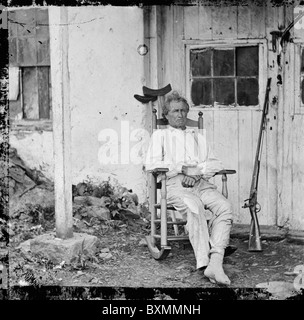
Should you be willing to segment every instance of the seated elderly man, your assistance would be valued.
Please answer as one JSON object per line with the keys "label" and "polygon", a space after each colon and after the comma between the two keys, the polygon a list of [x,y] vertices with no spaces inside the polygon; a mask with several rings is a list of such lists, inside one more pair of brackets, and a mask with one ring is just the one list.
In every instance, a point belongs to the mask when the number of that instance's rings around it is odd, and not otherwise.
{"label": "seated elderly man", "polygon": [[187,227],[191,244],[193,248],[197,263],[197,269],[204,269],[204,274],[211,282],[220,284],[229,285],[230,281],[223,269],[223,261],[225,249],[228,245],[232,223],[232,207],[229,201],[218,191],[216,186],[208,181],[217,172],[224,169],[222,164],[215,156],[205,139],[193,129],[186,128],[187,117],[189,106],[186,100],[175,91],[167,96],[163,109],[163,114],[169,122],[168,128],[155,131],[152,135],[146,158],[146,170],[150,171],[156,168],[168,168],[167,177],[167,196],[168,204],[174,206],[187,220]]}

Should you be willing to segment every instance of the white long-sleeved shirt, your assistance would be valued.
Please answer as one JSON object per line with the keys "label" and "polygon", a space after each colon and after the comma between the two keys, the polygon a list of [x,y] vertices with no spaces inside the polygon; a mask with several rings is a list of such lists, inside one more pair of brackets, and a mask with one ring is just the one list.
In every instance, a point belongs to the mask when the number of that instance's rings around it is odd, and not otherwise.
{"label": "white long-sleeved shirt", "polygon": [[147,152],[145,167],[148,172],[156,168],[168,168],[167,176],[170,178],[182,172],[182,165],[196,165],[203,177],[207,180],[217,172],[224,169],[222,162],[216,158],[211,148],[207,143],[205,134],[200,134],[197,130],[186,128],[185,130],[177,129],[169,126],[165,129],[160,129],[153,132]]}

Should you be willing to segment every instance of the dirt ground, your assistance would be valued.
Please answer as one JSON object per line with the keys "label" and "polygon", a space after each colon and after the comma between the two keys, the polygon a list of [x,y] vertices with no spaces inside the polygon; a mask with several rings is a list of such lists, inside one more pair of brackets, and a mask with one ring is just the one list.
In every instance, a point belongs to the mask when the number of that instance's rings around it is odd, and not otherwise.
{"label": "dirt ground", "polygon": [[[149,220],[141,219],[132,219],[132,216],[123,220],[117,219],[104,220],[94,219],[80,221],[74,218],[74,232],[93,234],[99,238],[100,244],[95,256],[83,256],[73,263],[67,264],[63,262],[57,265],[43,256],[34,255],[25,245],[26,241],[42,234],[55,232],[55,225],[53,201],[52,196],[44,191],[43,197],[39,197],[39,189],[36,188],[23,197],[24,201],[20,200],[11,213],[8,226],[9,242],[0,242],[0,260],[9,266],[8,286],[25,288],[29,287],[40,288],[44,286],[77,287],[128,288],[172,289],[181,290],[186,289],[205,290],[222,289],[218,285],[210,283],[201,270],[196,270],[194,253],[189,242],[171,242],[172,250],[167,258],[161,261],[154,260],[151,255],[144,239],[149,234],[150,228]],[[262,239],[263,252],[248,252],[248,239],[231,237],[230,244],[238,248],[236,252],[224,259],[224,268],[231,281],[229,288],[235,289],[250,288],[264,288],[274,299],[288,299],[292,297],[303,297],[301,288],[304,288],[303,275],[294,272],[296,268],[303,267],[300,271],[304,271],[304,246],[300,243],[296,243],[284,238],[278,241]],[[26,198],[31,199],[41,199],[38,206],[33,204],[24,206]],[[7,251],[9,259],[6,261]],[[294,285],[296,280],[298,287]]]}
{"label": "dirt ground", "polygon": [[[94,257],[86,257],[76,263],[68,265],[64,264],[55,265],[43,257],[35,256],[28,251],[19,248],[19,244],[42,233],[53,232],[54,222],[53,216],[42,228],[40,220],[33,220],[30,216],[22,216],[10,222],[13,230],[8,247],[9,251],[9,286],[25,286],[29,285],[42,286],[56,285],[65,286],[91,286],[152,288],[218,288],[218,285],[210,283],[200,270],[195,270],[195,258],[190,243],[171,242],[172,250],[166,259],[159,261],[153,259],[144,241],[144,236],[149,232],[149,227],[135,224],[125,224],[113,221],[93,227],[78,229],[75,225],[75,232],[85,232],[96,235],[101,240],[101,246]],[[300,244],[291,243],[285,239],[278,241],[269,241],[263,240],[263,252],[247,252],[248,241],[243,239],[231,238],[231,244],[237,246],[237,251],[224,259],[224,268],[231,281],[231,288],[256,288],[259,283],[270,283],[289,284],[287,297],[294,295],[290,290],[296,275],[292,273],[295,267],[303,264],[304,246]]]}

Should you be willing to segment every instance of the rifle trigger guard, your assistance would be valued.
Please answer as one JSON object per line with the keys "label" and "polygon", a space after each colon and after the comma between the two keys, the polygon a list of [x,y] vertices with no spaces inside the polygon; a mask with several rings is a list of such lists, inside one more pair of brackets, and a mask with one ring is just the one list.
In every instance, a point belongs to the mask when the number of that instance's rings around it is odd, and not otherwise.
{"label": "rifle trigger guard", "polygon": [[256,213],[260,212],[261,208],[261,206],[258,202],[255,207],[256,211]]}
{"label": "rifle trigger guard", "polygon": [[247,199],[245,200],[244,201],[244,206],[243,204],[242,208],[248,208],[249,206],[249,200],[251,199]]}

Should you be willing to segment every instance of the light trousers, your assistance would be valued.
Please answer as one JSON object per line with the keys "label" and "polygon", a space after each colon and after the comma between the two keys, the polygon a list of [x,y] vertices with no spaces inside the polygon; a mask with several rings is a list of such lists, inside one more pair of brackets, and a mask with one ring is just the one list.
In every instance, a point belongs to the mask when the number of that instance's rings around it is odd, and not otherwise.
{"label": "light trousers", "polygon": [[197,263],[196,267],[200,268],[208,265],[211,252],[216,252],[224,254],[225,249],[229,243],[230,233],[233,219],[232,210],[232,206],[229,200],[224,197],[216,188],[216,186],[203,179],[199,181],[191,188],[186,188],[181,185],[184,175],[180,174],[167,180],[167,197],[168,205],[172,205],[182,214],[183,218],[187,220],[186,229],[188,230],[190,242],[193,248]]}

